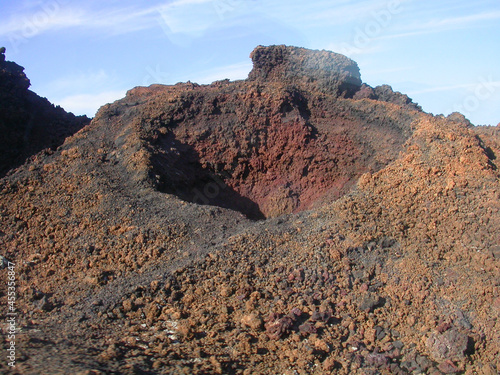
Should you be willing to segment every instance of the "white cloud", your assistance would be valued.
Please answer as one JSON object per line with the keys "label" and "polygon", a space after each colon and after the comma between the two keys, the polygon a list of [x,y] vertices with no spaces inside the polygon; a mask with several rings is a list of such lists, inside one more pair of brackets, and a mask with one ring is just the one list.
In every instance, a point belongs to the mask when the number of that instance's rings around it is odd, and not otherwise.
{"label": "white cloud", "polygon": [[94,10],[82,5],[77,6],[70,4],[60,4],[61,0],[53,0],[44,5],[23,9],[23,11],[14,13],[7,21],[0,25],[0,36],[6,36],[16,38],[30,38],[45,32],[56,31],[72,28],[84,28],[90,30],[96,29],[116,34],[123,34],[156,27],[155,17],[157,17],[159,7],[151,7],[144,9],[140,9],[135,7],[113,8],[104,8],[100,10]]}
{"label": "white cloud", "polygon": [[[335,24],[344,24],[359,20],[367,16],[372,16],[373,12],[383,10],[387,5],[387,1],[359,1],[357,2],[341,1],[340,4],[332,4],[332,2],[316,3],[314,7],[304,7],[302,2],[297,10],[298,14],[302,13],[305,21],[311,22],[317,25],[321,25],[326,22],[328,25]],[[292,16],[296,20],[297,13]]]}
{"label": "white cloud", "polygon": [[[237,0],[179,0],[166,5],[162,6],[156,8],[157,20],[167,36],[176,44],[187,45],[193,37],[199,37],[203,35],[207,29],[219,27],[223,24],[226,27],[236,26],[241,27],[255,22],[255,17],[249,17],[250,10],[254,8],[263,11],[264,5],[261,1]],[[243,15],[247,17],[240,17]]]}
{"label": "white cloud", "polygon": [[425,23],[418,25],[418,28],[423,29],[446,29],[460,27],[464,27],[472,23],[476,23],[481,21],[492,20],[500,19],[500,11],[495,12],[487,12],[475,14],[464,16],[453,17],[442,19],[434,19]]}
{"label": "white cloud", "polygon": [[[355,30],[349,43],[345,42],[341,43],[333,43],[328,46],[328,49],[352,57],[377,53],[385,51],[380,42],[387,40],[406,38],[422,35],[439,33],[445,31],[460,29],[470,28],[476,25],[481,26],[487,21],[500,19],[500,11],[495,12],[486,12],[463,16],[452,17],[441,19],[432,19],[427,21],[409,22],[404,22],[408,15],[406,15],[391,27],[392,33],[386,33],[385,27],[381,27],[379,33],[368,33],[365,29],[358,27],[353,30]],[[413,14],[409,16],[415,18]]]}
{"label": "white cloud", "polygon": [[113,102],[124,97],[126,93],[126,90],[117,90],[115,91],[108,91],[97,94],[81,94],[64,97],[60,99],[55,99],[51,100],[55,105],[59,105],[67,111],[72,112],[77,115],[81,115],[85,114],[90,117],[93,117],[97,111],[102,105]]}
{"label": "white cloud", "polygon": [[341,54],[346,56],[350,58],[354,58],[356,56],[375,54],[380,53],[386,49],[381,45],[376,45],[369,40],[365,45],[356,45],[356,43],[345,43],[347,42],[339,43],[331,43],[325,47],[326,50]]}
{"label": "white cloud", "polygon": [[379,36],[377,39],[390,39],[401,38],[420,35],[431,34],[449,30],[461,29],[474,26],[474,25],[483,26],[485,21],[496,20],[500,19],[500,11],[495,12],[487,12],[474,14],[466,16],[451,17],[442,19],[432,19],[426,22],[416,22],[410,23],[400,28],[399,27],[400,32],[392,34]]}
{"label": "white cloud", "polygon": [[158,27],[158,20],[168,30],[173,33],[183,33],[198,36],[209,27],[218,24],[224,17],[228,10],[235,10],[244,6],[245,1],[241,0],[179,0],[169,3],[140,8],[136,6],[132,6],[117,8],[109,7],[97,9],[92,9],[92,3],[76,5],[70,4],[63,0],[52,0],[45,5],[40,5],[22,9],[8,17],[6,22],[0,24],[0,36],[20,36],[24,38],[29,38],[42,33],[70,28],[83,28],[89,30],[98,30],[110,33],[114,35],[124,34]]}
{"label": "white cloud", "polygon": [[198,36],[202,34],[206,29],[217,22],[218,18],[214,8],[212,2],[201,1],[197,3],[192,0],[188,1],[178,1],[163,7],[157,9],[157,12],[159,20],[164,23],[164,28],[170,32],[168,33],[183,33]]}
{"label": "white cloud", "polygon": [[176,6],[193,5],[207,3],[215,1],[213,0],[178,0],[173,2],[168,5],[166,5],[166,7],[171,6]]}
{"label": "white cloud", "polygon": [[157,7],[152,7],[144,9],[139,9],[131,7],[126,8],[114,9],[106,9],[96,12],[88,12],[87,17],[87,22],[84,26],[90,29],[96,29],[110,32],[113,34],[124,34],[149,29],[157,26],[155,19],[157,15]]}
{"label": "white cloud", "polygon": [[[321,27],[363,22],[371,19],[378,13],[387,11],[390,3],[386,0],[370,1],[366,0],[353,2],[348,0],[325,1],[316,1],[304,6],[303,2],[291,1],[285,6],[277,0],[267,2],[242,0],[179,0],[164,4],[154,5],[144,8],[133,6],[118,8],[110,8],[92,9],[92,3],[75,5],[65,0],[51,0],[36,6],[22,7],[9,17],[4,14],[5,20],[0,26],[0,37],[16,35],[28,38],[44,32],[73,28],[97,29],[115,34],[123,34],[158,27],[159,19],[167,31],[173,34],[181,33],[198,36],[211,26],[217,26],[229,16],[239,14],[250,9],[249,6],[262,16],[269,16],[285,22],[296,23],[299,16],[303,26],[312,27]],[[490,11],[464,16],[431,19],[426,22],[419,21],[406,24],[399,33],[380,37],[382,38],[401,37],[434,32],[446,29],[459,28],[484,21],[500,19],[500,11]],[[398,5],[400,11],[405,12],[408,0],[399,0]]]}
{"label": "white cloud", "polygon": [[5,37],[30,38],[47,31],[58,30],[66,28],[84,25],[86,21],[86,17],[83,11],[77,9],[59,8],[50,13],[41,8],[37,10],[32,10],[23,14],[14,14],[9,20],[4,23],[0,24],[0,36]]}

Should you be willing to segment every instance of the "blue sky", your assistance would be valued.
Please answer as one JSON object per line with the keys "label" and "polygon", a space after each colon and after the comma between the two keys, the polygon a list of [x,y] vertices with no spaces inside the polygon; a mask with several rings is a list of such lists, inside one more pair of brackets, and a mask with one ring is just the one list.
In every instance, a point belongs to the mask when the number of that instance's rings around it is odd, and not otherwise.
{"label": "blue sky", "polygon": [[18,0],[14,1],[0,0],[0,45],[7,47],[7,58],[24,66],[32,84],[32,90],[74,113],[92,116],[101,105],[123,97],[129,88],[157,83],[172,84],[189,80],[200,83],[208,83],[220,79],[245,79],[251,69],[250,53],[256,45],[282,44],[329,50],[345,54],[359,63],[363,81],[373,86],[385,83],[410,96],[428,112],[445,115],[459,110],[476,125],[488,124],[495,125],[500,122],[500,4],[497,0],[455,1],[445,0],[310,0],[306,2],[295,0],[171,0],[140,2],[128,0]]}

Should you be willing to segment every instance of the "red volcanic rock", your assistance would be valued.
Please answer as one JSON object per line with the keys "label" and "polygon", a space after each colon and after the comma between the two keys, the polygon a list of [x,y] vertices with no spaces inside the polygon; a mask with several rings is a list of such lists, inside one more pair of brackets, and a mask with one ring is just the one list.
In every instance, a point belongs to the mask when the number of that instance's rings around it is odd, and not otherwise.
{"label": "red volcanic rock", "polygon": [[406,95],[399,92],[394,92],[391,86],[387,85],[381,85],[373,88],[368,85],[363,83],[358,91],[354,95],[353,99],[370,99],[382,101],[395,104],[400,106],[407,107],[411,109],[421,111],[421,107],[417,104],[412,102],[412,99]]}
{"label": "red volcanic rock", "polygon": [[433,333],[427,340],[426,344],[432,356],[435,360],[440,361],[449,359],[454,360],[459,359],[464,357],[464,353],[467,351],[469,338],[464,334],[459,332],[455,329],[451,329],[444,332]]}

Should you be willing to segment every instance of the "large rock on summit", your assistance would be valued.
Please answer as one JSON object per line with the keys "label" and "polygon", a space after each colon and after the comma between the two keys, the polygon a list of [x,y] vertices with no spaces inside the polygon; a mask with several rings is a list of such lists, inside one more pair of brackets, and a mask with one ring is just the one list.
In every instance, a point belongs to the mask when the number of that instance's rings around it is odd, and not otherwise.
{"label": "large rock on summit", "polygon": [[343,55],[327,51],[319,51],[281,45],[267,47],[261,46],[256,47],[251,54],[254,67],[249,76],[249,80],[262,81],[276,81],[287,84],[298,85],[307,85],[310,90],[316,90],[344,97],[352,97],[359,89],[362,83],[357,63]]}

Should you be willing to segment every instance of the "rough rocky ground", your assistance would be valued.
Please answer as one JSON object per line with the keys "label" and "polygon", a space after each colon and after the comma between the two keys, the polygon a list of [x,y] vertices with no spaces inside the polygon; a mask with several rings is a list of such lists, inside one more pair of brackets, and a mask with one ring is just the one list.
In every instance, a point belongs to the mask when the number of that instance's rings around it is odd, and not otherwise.
{"label": "rough rocky ground", "polygon": [[[3,257],[17,264],[18,311],[17,362],[13,371],[1,357],[0,372],[17,374],[254,374],[451,374],[497,374],[500,367],[500,271],[500,189],[496,155],[500,152],[499,127],[474,127],[458,113],[445,118],[426,114],[407,97],[384,86],[372,88],[362,83],[356,63],[340,55],[281,46],[259,47],[251,54],[255,66],[248,80],[200,86],[191,83],[132,89],[123,100],[102,107],[92,122],[54,150],[46,149],[0,180],[0,240]],[[2,305],[6,305],[5,290],[0,288]]]}

